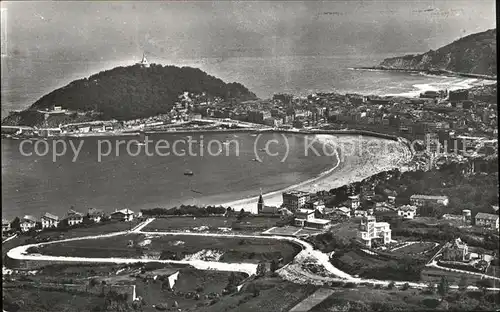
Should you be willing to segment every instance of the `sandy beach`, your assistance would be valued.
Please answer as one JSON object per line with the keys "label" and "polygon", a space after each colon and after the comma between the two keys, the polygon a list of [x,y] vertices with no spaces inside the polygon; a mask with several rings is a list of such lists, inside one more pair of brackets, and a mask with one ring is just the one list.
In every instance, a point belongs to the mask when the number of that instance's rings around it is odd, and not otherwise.
{"label": "sandy beach", "polygon": [[[399,142],[367,136],[341,135],[319,134],[315,135],[316,139],[325,145],[332,147],[337,151],[337,162],[333,164],[332,168],[321,174],[316,178],[301,182],[281,190],[263,194],[265,205],[280,206],[282,203],[282,192],[296,190],[311,192],[315,192],[340,187],[347,184],[360,181],[377,173],[394,168],[399,168],[411,158],[411,152],[405,145]],[[257,212],[257,206],[258,196],[254,197],[242,199],[230,202],[224,203],[223,206],[229,206],[238,211],[242,209],[255,213]]]}

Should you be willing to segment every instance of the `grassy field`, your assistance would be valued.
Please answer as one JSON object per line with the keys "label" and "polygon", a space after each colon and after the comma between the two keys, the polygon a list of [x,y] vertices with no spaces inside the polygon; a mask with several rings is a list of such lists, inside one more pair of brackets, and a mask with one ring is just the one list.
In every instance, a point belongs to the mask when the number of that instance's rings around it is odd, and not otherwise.
{"label": "grassy field", "polygon": [[[146,254],[154,252],[162,252],[162,259],[182,260],[186,255],[193,254],[202,250],[216,250],[224,253],[220,261],[227,262],[256,262],[262,260],[270,260],[283,257],[285,261],[290,261],[301,248],[286,242],[267,239],[245,239],[221,237],[209,237],[184,235],[147,237],[142,234],[128,234],[121,236],[90,240],[73,241],[46,245],[39,249],[40,253],[48,255],[63,256],[96,257],[100,258],[113,257],[138,258]],[[151,241],[144,247],[137,247],[147,240]],[[129,241],[133,242],[133,247],[128,247]]]}
{"label": "grassy field", "polygon": [[[194,231],[203,227],[203,231],[208,232],[216,232],[220,231],[219,228],[232,228],[234,222],[238,221],[236,217],[169,217],[165,218],[158,218],[146,226],[142,231],[187,231],[185,230]],[[275,226],[279,218],[263,217],[257,217],[254,216],[250,217],[246,217],[241,220],[240,227],[235,227],[233,230],[241,232],[241,231],[248,232],[260,232]]]}
{"label": "grassy field", "polygon": [[45,241],[51,241],[69,238],[91,236],[112,233],[112,232],[125,231],[132,227],[136,226],[140,222],[137,220],[130,222],[113,222],[99,223],[88,227],[76,228],[70,228],[67,230],[58,230],[42,231],[31,235],[23,234],[2,244],[2,258],[5,257],[6,253],[11,249],[18,246]]}
{"label": "grassy field", "polygon": [[226,227],[231,228],[232,222],[236,221],[236,218],[216,217],[168,217],[166,218],[158,218],[153,221],[146,226],[142,231],[170,231],[191,230],[198,227],[205,226],[209,227],[209,230],[216,230],[220,227]]}
{"label": "grassy field", "polygon": [[295,236],[297,237],[303,235],[312,235],[317,234],[323,232],[320,230],[312,229],[296,227],[297,226],[286,226],[282,227],[277,227],[266,233],[269,235],[276,235],[291,236]]}
{"label": "grassy field", "polygon": [[425,290],[416,290],[412,289],[404,290],[395,288],[391,290],[385,289],[375,289],[366,287],[362,289],[340,289],[328,298],[310,310],[310,312],[351,311],[379,311],[383,312],[400,311],[427,311],[440,310],[467,311],[477,311],[481,310],[485,311],[498,309],[499,305],[498,293],[490,293],[483,297],[482,293],[474,292],[469,292],[465,293],[452,291],[445,295],[444,300],[440,301],[441,297],[435,293],[430,293]]}
{"label": "grassy field", "polygon": [[394,251],[396,253],[402,254],[411,255],[419,254],[428,252],[434,249],[436,245],[435,243],[429,242],[418,242],[420,243],[411,244],[411,245],[400,248]]}
{"label": "grassy field", "polygon": [[333,265],[342,270],[353,275],[358,275],[361,277],[379,279],[387,279],[405,281],[416,281],[420,280],[420,271],[424,266],[427,259],[423,256],[407,256],[403,259],[380,256],[376,256],[368,254],[359,249],[336,252],[331,261]]}

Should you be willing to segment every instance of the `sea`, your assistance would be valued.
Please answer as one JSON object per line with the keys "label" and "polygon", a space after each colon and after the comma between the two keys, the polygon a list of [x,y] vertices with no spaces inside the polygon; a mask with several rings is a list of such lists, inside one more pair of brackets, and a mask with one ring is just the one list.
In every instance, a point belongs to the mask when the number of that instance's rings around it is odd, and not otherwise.
{"label": "sea", "polygon": [[[98,161],[98,138],[86,138],[76,161],[71,150],[54,161],[50,150],[46,156],[21,156],[19,140],[2,140],[2,215],[7,219],[28,214],[38,217],[46,211],[63,216],[70,207],[83,212],[92,207],[110,212],[116,209],[128,208],[137,211],[144,208],[171,207],[186,204],[202,205],[228,202],[286,188],[317,176],[337,163],[330,155],[314,156],[304,154],[305,138],[295,135],[288,136],[290,154],[282,163],[280,156],[268,157],[257,162],[254,150],[255,136],[240,133],[233,134],[196,134],[192,136],[204,135],[204,141],[238,139],[240,155],[183,157],[140,154],[134,157],[123,152],[117,156],[115,152],[123,147],[116,148],[111,155]],[[376,65],[385,58],[395,55],[351,55],[210,58],[192,59],[176,59],[155,55],[148,56],[149,62],[158,64],[196,67],[227,82],[240,82],[261,98],[270,98],[273,94],[285,92],[301,96],[319,92],[332,92],[369,94],[418,96],[420,92],[430,90],[467,88],[492,82],[479,79],[369,70],[355,70],[356,67]],[[59,60],[49,56],[37,59],[3,55],[1,70],[1,113],[3,118],[12,110],[25,109],[43,95],[72,81],[113,67],[131,65],[138,61],[133,59],[109,60],[100,59],[83,61]],[[288,146],[278,134],[265,134],[262,142],[273,142],[275,148],[283,149]],[[155,139],[170,142],[186,139],[184,135],[158,134]],[[184,175],[186,170],[194,171],[192,176]],[[78,139],[68,139],[73,141],[74,146],[79,146]],[[114,142],[125,138],[108,138]],[[52,142],[47,145],[52,148]]]}

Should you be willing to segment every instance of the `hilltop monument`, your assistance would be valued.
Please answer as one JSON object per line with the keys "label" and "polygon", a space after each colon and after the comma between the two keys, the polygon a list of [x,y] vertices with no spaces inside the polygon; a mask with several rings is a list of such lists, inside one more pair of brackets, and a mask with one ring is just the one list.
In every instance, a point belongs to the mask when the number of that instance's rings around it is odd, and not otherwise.
{"label": "hilltop monument", "polygon": [[148,62],[145,56],[145,53],[143,53],[143,56],[141,61],[142,62],[136,63],[142,67],[148,68],[150,64]]}

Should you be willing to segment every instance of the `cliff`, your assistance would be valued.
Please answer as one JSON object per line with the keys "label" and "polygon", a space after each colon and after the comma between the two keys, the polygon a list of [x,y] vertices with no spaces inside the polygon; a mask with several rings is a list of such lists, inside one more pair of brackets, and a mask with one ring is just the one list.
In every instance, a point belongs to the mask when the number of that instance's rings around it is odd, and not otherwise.
{"label": "cliff", "polygon": [[123,120],[147,117],[170,112],[175,103],[185,91],[200,96],[205,99],[221,98],[225,100],[233,99],[242,100],[256,99],[256,95],[239,83],[227,83],[196,68],[168,66],[153,64],[147,69],[138,65],[119,67],[98,73],[87,78],[76,80],[43,96],[26,110],[22,112],[12,114],[1,121],[3,125],[37,125],[43,121],[43,115],[36,114],[37,110],[52,109],[55,105],[71,111],[87,113],[86,116],[98,115],[100,119],[114,119]]}
{"label": "cliff", "polygon": [[497,67],[496,58],[496,29],[492,29],[484,32],[473,34],[459,39],[435,51],[431,50],[425,53],[417,55],[407,55],[399,57],[388,58],[381,62],[379,66],[385,69],[408,70],[442,70],[463,73],[485,75],[496,76]]}

